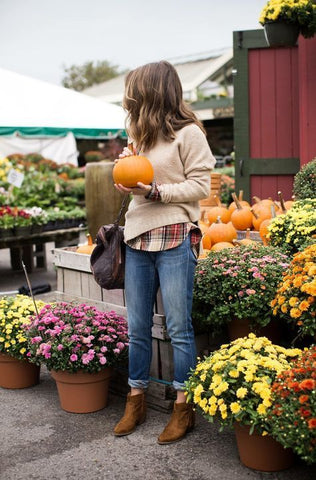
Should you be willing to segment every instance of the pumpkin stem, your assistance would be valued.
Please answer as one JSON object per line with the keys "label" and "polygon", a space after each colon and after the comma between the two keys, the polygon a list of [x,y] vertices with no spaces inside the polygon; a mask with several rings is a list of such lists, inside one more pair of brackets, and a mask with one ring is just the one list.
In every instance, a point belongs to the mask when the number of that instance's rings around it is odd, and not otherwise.
{"label": "pumpkin stem", "polygon": [[242,210],[242,207],[240,202],[237,197],[235,192],[233,192],[232,195],[232,197],[236,205],[238,210]]}
{"label": "pumpkin stem", "polygon": [[287,211],[286,207],[285,206],[284,199],[281,191],[278,191],[278,195],[281,207],[283,213],[286,213]]}
{"label": "pumpkin stem", "polygon": [[255,196],[253,196],[253,201],[254,199],[255,203],[260,203],[261,201],[259,197]]}
{"label": "pumpkin stem", "polygon": [[214,199],[216,203],[217,206],[220,207],[221,207],[221,203],[219,197],[216,195],[214,195]]}
{"label": "pumpkin stem", "polygon": [[243,190],[239,190],[239,194],[238,198],[240,202],[243,201]]}
{"label": "pumpkin stem", "polygon": [[275,218],[276,217],[276,213],[275,208],[273,204],[271,204],[271,212],[272,218]]}
{"label": "pumpkin stem", "polygon": [[222,223],[221,218],[222,217],[218,216],[216,222],[214,223],[220,224],[218,223]]}
{"label": "pumpkin stem", "polygon": [[87,236],[88,245],[90,246],[94,244],[93,243],[92,237],[89,233],[85,236]]}

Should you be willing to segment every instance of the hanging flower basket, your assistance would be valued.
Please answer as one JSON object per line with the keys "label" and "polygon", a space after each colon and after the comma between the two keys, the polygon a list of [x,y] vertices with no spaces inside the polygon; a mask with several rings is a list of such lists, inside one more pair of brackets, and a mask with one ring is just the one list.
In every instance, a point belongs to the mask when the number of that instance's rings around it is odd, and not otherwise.
{"label": "hanging flower basket", "polygon": [[270,47],[285,47],[296,46],[299,34],[299,25],[290,23],[286,23],[281,21],[277,21],[275,22],[269,22],[264,25],[264,29],[265,37],[267,42]]}

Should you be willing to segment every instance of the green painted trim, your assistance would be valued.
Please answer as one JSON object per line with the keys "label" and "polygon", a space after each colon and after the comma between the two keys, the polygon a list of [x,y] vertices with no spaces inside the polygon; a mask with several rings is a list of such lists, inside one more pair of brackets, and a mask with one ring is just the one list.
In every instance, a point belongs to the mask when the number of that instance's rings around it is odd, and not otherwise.
{"label": "green painted trim", "polygon": [[258,158],[244,159],[242,167],[242,176],[259,175],[295,175],[299,171],[300,167],[300,160],[296,157],[291,158]]}
{"label": "green painted trim", "polygon": [[213,98],[207,99],[200,101],[194,102],[190,104],[193,110],[200,110],[210,108],[217,108],[233,106],[234,102],[234,98],[224,97],[222,98],[216,98],[218,99]]}
{"label": "green painted trim", "polygon": [[64,137],[68,132],[72,132],[77,139],[109,139],[119,137],[123,138],[127,138],[125,130],[115,129],[103,129],[105,130],[97,129],[75,128],[40,127],[9,127],[0,127],[0,135],[5,136],[10,136],[17,133],[24,137],[29,138],[35,137],[39,138],[52,137]]}
{"label": "green painted trim", "polygon": [[236,190],[244,190],[244,198],[248,198],[250,194],[250,186],[249,177],[240,174],[240,167],[244,160],[243,159],[249,158],[249,115],[248,86],[248,49],[243,48],[243,34],[246,32],[234,32],[233,36],[234,54],[234,73],[233,77],[234,89],[234,133],[235,155],[235,182]]}
{"label": "green painted trim", "polygon": [[236,44],[240,48],[246,48],[244,49],[253,48],[269,48],[264,33],[264,28],[259,28],[261,29],[242,31],[237,31],[233,32],[234,42],[235,44],[235,34],[238,41]]}

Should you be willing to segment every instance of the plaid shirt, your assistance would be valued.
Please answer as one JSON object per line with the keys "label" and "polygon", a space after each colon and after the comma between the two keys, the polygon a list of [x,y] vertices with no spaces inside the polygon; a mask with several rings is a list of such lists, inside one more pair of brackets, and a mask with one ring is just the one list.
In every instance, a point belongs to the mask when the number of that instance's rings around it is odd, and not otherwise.
{"label": "plaid shirt", "polygon": [[[186,239],[191,231],[191,247],[197,258],[199,254],[200,241],[202,237],[201,229],[194,223],[189,222],[187,223],[181,223],[168,225],[156,228],[146,232],[128,241],[127,243],[130,247],[138,250],[153,251],[162,251],[177,247]],[[152,188],[146,198],[155,201],[161,201],[160,193],[157,184],[153,182]]]}

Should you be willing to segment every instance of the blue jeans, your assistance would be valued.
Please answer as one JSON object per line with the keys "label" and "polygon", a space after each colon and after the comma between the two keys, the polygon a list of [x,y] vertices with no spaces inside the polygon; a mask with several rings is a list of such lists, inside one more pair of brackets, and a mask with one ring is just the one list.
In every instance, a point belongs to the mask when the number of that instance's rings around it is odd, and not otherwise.
{"label": "blue jeans", "polygon": [[126,251],[125,290],[127,307],[129,344],[129,385],[134,388],[147,388],[149,380],[149,373],[152,355],[152,338],[153,312],[157,291],[160,286],[167,327],[173,349],[174,371],[174,378],[173,385],[176,390],[183,390],[190,368],[194,368],[196,364],[196,351],[191,316],[194,275],[196,260],[190,244],[190,235],[180,246],[165,251],[151,252],[133,249],[127,246]]}

